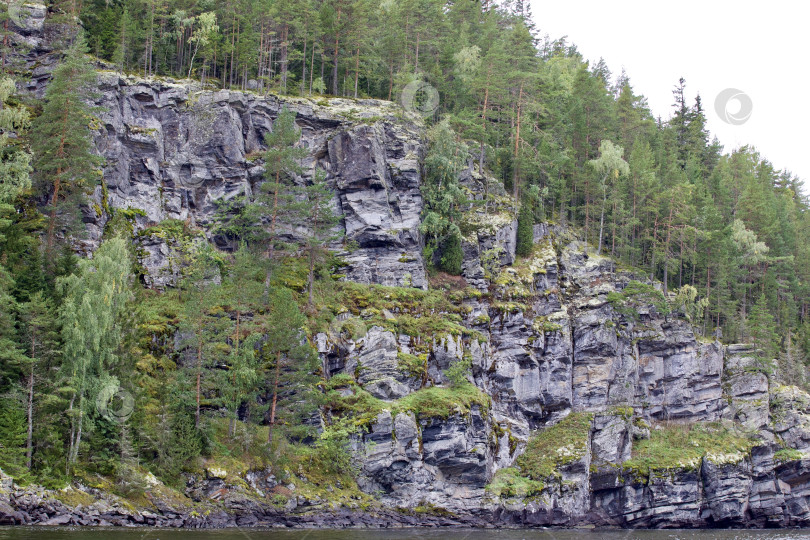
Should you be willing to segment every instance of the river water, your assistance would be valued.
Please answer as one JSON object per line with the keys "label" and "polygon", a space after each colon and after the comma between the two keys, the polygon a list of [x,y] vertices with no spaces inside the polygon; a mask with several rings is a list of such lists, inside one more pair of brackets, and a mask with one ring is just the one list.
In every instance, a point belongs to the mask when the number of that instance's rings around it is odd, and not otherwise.
{"label": "river water", "polygon": [[0,540],[411,540],[621,540],[810,540],[810,530],[781,530],[775,531],[741,530],[659,531],[633,530],[488,530],[434,529],[360,530],[287,530],[232,529],[207,531],[152,529],[108,529],[90,528],[86,529],[17,527],[13,528],[0,528]]}

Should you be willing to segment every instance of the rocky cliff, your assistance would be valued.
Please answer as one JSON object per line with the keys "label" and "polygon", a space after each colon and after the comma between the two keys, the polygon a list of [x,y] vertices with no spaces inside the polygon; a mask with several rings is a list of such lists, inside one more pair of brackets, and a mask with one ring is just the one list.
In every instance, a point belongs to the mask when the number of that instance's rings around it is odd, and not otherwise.
{"label": "rocky cliff", "polygon": [[[656,283],[599,255],[563,226],[536,224],[534,253],[528,258],[515,257],[516,222],[503,193],[491,207],[471,207],[464,221],[463,276],[429,285],[419,225],[422,209],[420,161],[425,152],[424,125],[392,103],[370,100],[280,98],[243,92],[209,90],[170,80],[147,80],[101,71],[95,103],[102,109],[95,147],[106,160],[103,179],[84,215],[87,233],[78,247],[90,252],[98,243],[114,209],[129,209],[146,285],[160,290],[177,282],[177,244],[160,229],[168,219],[190,222],[221,249],[232,249],[232,241],[214,228],[223,203],[256,193],[263,179],[262,142],[282,107],[294,109],[308,155],[297,183],[307,183],[315,165],[326,170],[346,240],[333,247],[347,263],[344,279],[365,288],[345,304],[328,331],[311,337],[337,399],[326,415],[355,414],[363,427],[353,443],[360,490],[377,498],[375,519],[341,518],[332,524],[419,523],[415,509],[430,509],[428,522],[503,525],[613,525],[633,527],[794,526],[810,525],[810,396],[797,388],[780,385],[753,349],[699,339],[682,313],[665,310]],[[330,505],[293,493],[283,512],[260,501],[272,481],[271,471],[253,471],[238,482],[190,479],[188,492],[200,501],[223,498],[226,512],[212,521],[167,510],[146,516],[119,511],[122,522],[191,526],[276,523],[313,524],[311,516]],[[52,520],[61,510],[35,512],[43,497],[8,485],[4,491],[8,513],[22,509],[33,523]],[[486,175],[471,161],[461,181],[472,197],[481,198]],[[448,371],[459,362],[470,366],[466,383],[453,379]],[[63,522],[101,523],[83,514]],[[36,46],[36,24],[25,38]]]}
{"label": "rocky cliff", "polygon": [[[653,300],[655,284],[599,255],[563,227],[536,225],[534,253],[527,259],[515,258],[516,222],[506,206],[469,211],[465,223],[463,278],[469,287],[457,284],[442,292],[452,304],[428,315],[420,304],[428,293],[412,291],[413,307],[380,299],[391,292],[380,288],[366,303],[348,307],[329,331],[315,336],[326,374],[346,397],[369,394],[376,404],[355,449],[361,470],[359,486],[389,507],[439,507],[456,514],[489,515],[494,523],[534,525],[588,523],[629,526],[800,525],[810,521],[808,461],[787,449],[806,450],[810,445],[806,394],[771,380],[755,354],[744,346],[699,340],[681,313],[663,313]],[[161,288],[174,282],[171,240],[148,232],[167,219],[191,220],[222,248],[230,248],[229,240],[211,232],[218,202],[256,192],[262,180],[262,140],[283,105],[297,111],[308,172],[316,163],[327,171],[347,238],[357,245],[341,252],[347,263],[345,279],[360,284],[428,288],[420,234],[420,159],[425,150],[421,123],[389,103],[375,101],[283,99],[240,92],[196,90],[180,83],[141,80],[103,72],[99,77],[102,128],[95,141],[105,159],[106,201],[99,201],[101,207],[140,209],[136,223],[148,285]],[[476,395],[468,399],[444,396],[440,411],[402,405],[432,389],[452,389],[445,371],[456,362],[469,362]],[[454,327],[409,332],[396,322],[405,316],[424,321],[436,314],[453,322]],[[481,196],[484,178],[471,161],[462,181],[472,195]],[[108,212],[88,213],[89,247],[99,239]],[[721,451],[702,446],[700,435],[731,446]],[[649,287],[635,297],[627,291],[630,283]],[[544,463],[530,475],[527,456]],[[353,322],[354,340],[338,330]]]}

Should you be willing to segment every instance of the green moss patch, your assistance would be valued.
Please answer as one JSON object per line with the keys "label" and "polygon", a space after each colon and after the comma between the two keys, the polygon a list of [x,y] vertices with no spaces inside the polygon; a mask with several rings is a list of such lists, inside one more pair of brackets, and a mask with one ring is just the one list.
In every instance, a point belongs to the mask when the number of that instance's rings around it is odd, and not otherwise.
{"label": "green moss patch", "polygon": [[533,480],[544,480],[558,474],[559,467],[572,463],[582,458],[586,453],[593,415],[592,413],[578,412],[570,414],[558,423],[534,434],[529,439],[525,452],[517,459],[517,463],[523,475]]}
{"label": "green moss patch", "polygon": [[362,317],[369,326],[376,325],[399,334],[430,339],[444,335],[480,337],[478,332],[467,329],[462,323],[462,316],[466,313],[465,308],[461,303],[464,297],[464,291],[457,291],[449,294],[444,291],[431,290],[427,291],[411,288],[355,284],[357,283],[340,283],[339,302],[353,314]]}
{"label": "green moss patch", "polygon": [[328,388],[324,396],[325,406],[336,414],[352,417],[356,426],[370,426],[380,413],[387,409],[394,416],[402,412],[412,412],[419,418],[438,418],[445,419],[455,414],[468,415],[473,407],[478,406],[485,410],[490,408],[490,397],[477,387],[469,383],[449,387],[437,386],[421,389],[395,401],[388,402],[378,399],[353,382],[349,392]]}
{"label": "green moss patch", "polygon": [[805,458],[805,454],[798,450],[790,448],[783,448],[774,453],[774,458],[775,462],[780,463],[784,463],[784,462],[800,460]]}
{"label": "green moss patch", "polygon": [[516,498],[525,499],[539,496],[544,488],[544,483],[524,477],[520,473],[516,468],[511,467],[497,471],[490,483],[487,486],[486,490],[493,496],[504,499],[509,498]]}
{"label": "green moss patch", "polygon": [[644,476],[649,476],[652,471],[671,469],[697,469],[704,456],[718,464],[735,463],[743,460],[749,453],[755,442],[744,434],[719,423],[712,422],[683,425],[659,426],[651,430],[650,438],[634,443],[633,457],[622,465],[623,469]]}
{"label": "green moss patch", "polygon": [[478,388],[469,383],[454,387],[434,387],[423,389],[408,395],[394,402],[392,409],[392,415],[401,412],[413,412],[418,418],[441,418],[445,419],[454,414],[468,415],[474,406],[478,406],[484,409],[488,409],[490,405],[490,398]]}

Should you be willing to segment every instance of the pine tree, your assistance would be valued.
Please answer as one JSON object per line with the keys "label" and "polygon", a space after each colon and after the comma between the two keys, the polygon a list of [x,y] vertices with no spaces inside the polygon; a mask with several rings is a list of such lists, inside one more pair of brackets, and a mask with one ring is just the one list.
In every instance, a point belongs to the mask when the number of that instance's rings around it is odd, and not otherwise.
{"label": "pine tree", "polygon": [[41,376],[47,379],[47,373],[43,373],[42,365],[56,356],[58,345],[58,333],[55,316],[51,304],[41,291],[36,291],[25,304],[20,305],[19,312],[21,331],[21,337],[26,351],[28,366],[26,377],[26,405],[27,427],[26,452],[26,465],[29,471],[32,467],[34,444],[33,437],[36,409],[37,379]]}
{"label": "pine tree", "polygon": [[317,169],[312,176],[312,183],[302,188],[302,202],[301,214],[307,216],[308,231],[305,238],[304,245],[308,260],[308,309],[312,310],[314,306],[314,281],[315,265],[327,252],[327,246],[338,239],[343,235],[335,230],[341,219],[335,212],[333,203],[334,195],[327,185],[325,172],[321,169]]}
{"label": "pine tree", "polygon": [[207,369],[219,360],[225,360],[229,353],[225,340],[230,321],[221,309],[222,291],[219,281],[218,255],[207,241],[201,239],[191,247],[191,263],[181,284],[184,297],[183,309],[179,327],[185,335],[183,346],[192,350],[194,361],[193,369],[195,394],[195,426],[199,429],[201,425],[201,409],[204,380],[208,374]]}
{"label": "pine tree", "polygon": [[31,135],[35,169],[37,173],[39,187],[49,198],[49,216],[46,245],[48,253],[52,253],[57,222],[61,215],[68,217],[74,214],[85,190],[94,183],[98,175],[96,167],[100,164],[99,158],[92,153],[92,130],[90,126],[93,110],[85,101],[89,96],[89,89],[95,82],[96,76],[86,55],[87,47],[81,31],[65,53],[65,58],[54,71],[52,80],[46,91],[43,113],[34,122]]}
{"label": "pine tree", "polygon": [[263,268],[243,243],[235,254],[233,264],[223,284],[223,292],[222,296],[227,308],[235,319],[230,341],[232,342],[231,352],[228,362],[229,368],[226,379],[229,408],[232,414],[229,424],[229,436],[233,436],[238,409],[244,401],[252,399],[258,382],[258,363],[255,348],[259,335],[255,331],[255,321],[244,321],[244,317],[259,306],[264,293],[263,276]]}
{"label": "pine tree", "polygon": [[270,311],[264,323],[264,329],[267,335],[266,353],[271,365],[271,377],[270,388],[272,389],[269,416],[268,442],[272,447],[275,429],[280,415],[278,408],[280,393],[292,391],[297,375],[309,368],[308,361],[312,354],[311,348],[306,344],[303,329],[306,320],[295,301],[290,290],[285,288],[274,288],[268,303]]}
{"label": "pine tree", "polygon": [[300,139],[300,133],[295,124],[296,113],[284,107],[274,122],[273,130],[265,136],[265,143],[268,149],[264,152],[265,172],[265,182],[261,185],[264,195],[261,202],[269,207],[270,221],[268,256],[272,256],[274,249],[274,244],[278,241],[277,230],[279,216],[283,209],[289,207],[287,200],[289,196],[288,190],[290,177],[301,172],[299,161],[307,155],[306,149],[295,146]]}

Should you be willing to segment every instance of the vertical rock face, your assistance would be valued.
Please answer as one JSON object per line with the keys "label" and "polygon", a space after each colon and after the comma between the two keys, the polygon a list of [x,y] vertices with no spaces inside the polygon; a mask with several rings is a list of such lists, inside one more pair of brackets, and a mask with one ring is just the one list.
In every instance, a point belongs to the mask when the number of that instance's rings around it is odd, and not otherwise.
{"label": "vertical rock face", "polygon": [[[295,111],[302,136],[299,145],[309,151],[302,163],[303,173],[293,180],[300,184],[310,182],[315,166],[324,169],[335,192],[335,206],[342,219],[346,245],[355,246],[345,254],[348,280],[423,288],[427,285],[421,253],[420,214],[423,206],[420,190],[421,126],[417,119],[396,119],[394,104],[371,100],[323,100],[318,103],[306,99],[282,101],[245,92],[199,90],[173,82],[135,79],[101,72],[96,103],[102,125],[95,138],[97,150],[106,160],[104,175],[106,193],[99,187],[94,197],[101,208],[139,209],[135,228],[142,232],[142,244],[148,253],[143,261],[150,285],[161,287],[171,283],[173,275],[165,270],[171,250],[163,238],[150,232],[167,220],[183,220],[202,229],[209,238],[223,248],[232,247],[232,240],[214,233],[222,204],[240,198],[254,198],[259,191],[264,169],[261,159],[265,137],[283,106]],[[95,248],[109,215],[86,212],[86,249]]]}
{"label": "vertical rock face", "polygon": [[[567,231],[551,228],[540,233],[532,258],[501,265],[487,280],[486,294],[466,298],[464,324],[480,337],[435,339],[428,352],[428,380],[411,379],[404,394],[379,393],[373,380],[390,376],[391,365],[359,360],[366,352],[354,352],[338,372],[351,373],[354,355],[367,370],[356,380],[395,411],[403,398],[432,385],[449,386],[442,374],[455,360],[470,359],[474,384],[490,398],[488,406],[442,419],[383,414],[362,439],[373,443],[373,457],[363,457],[368,489],[383,493],[383,501],[404,507],[428,503],[457,511],[492,511],[495,521],[505,524],[550,525],[581,523],[635,527],[762,526],[803,524],[809,517],[810,462],[797,454],[778,457],[782,447],[772,442],[777,434],[789,448],[806,449],[810,440],[810,396],[793,387],[772,386],[755,351],[745,346],[698,341],[689,324],[677,313],[661,314],[653,303],[642,302],[629,312],[615,298],[641,277],[617,270],[611,260],[596,255],[582,242],[565,240]],[[541,481],[540,493],[525,495],[496,488],[498,470],[519,466],[520,456],[530,452],[528,441],[572,414],[590,414],[590,428],[584,452],[571,459],[562,436],[559,448],[552,452],[553,472]],[[671,462],[637,462],[636,449],[665,433],[687,432],[696,426],[720,437],[725,429],[749,434],[743,449],[725,448]],[[409,353],[411,338],[391,335],[378,349],[393,358],[392,346]],[[465,269],[480,266],[480,260],[465,259]],[[481,250],[465,250],[467,257],[480,257]],[[504,246],[493,231],[487,241]],[[380,332],[373,328],[359,343]]]}

